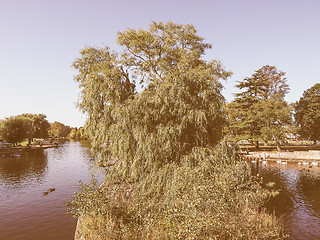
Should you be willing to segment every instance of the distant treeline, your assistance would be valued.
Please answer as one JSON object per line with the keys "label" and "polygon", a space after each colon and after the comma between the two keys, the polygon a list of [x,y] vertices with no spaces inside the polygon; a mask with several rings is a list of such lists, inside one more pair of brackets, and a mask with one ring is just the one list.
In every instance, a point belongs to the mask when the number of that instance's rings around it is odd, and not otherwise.
{"label": "distant treeline", "polygon": [[33,138],[49,138],[47,137],[59,138],[82,139],[86,139],[83,127],[77,128],[73,128],[62,123],[56,121],[52,123],[49,123],[44,114],[35,114],[25,113],[19,115],[7,117],[0,121],[0,140],[12,143],[15,145],[24,141],[28,139],[29,143],[33,142]]}

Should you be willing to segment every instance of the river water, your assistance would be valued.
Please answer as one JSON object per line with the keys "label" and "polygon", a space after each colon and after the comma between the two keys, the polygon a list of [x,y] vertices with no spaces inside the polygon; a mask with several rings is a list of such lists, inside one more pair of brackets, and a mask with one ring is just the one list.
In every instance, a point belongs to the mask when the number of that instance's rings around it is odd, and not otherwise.
{"label": "river water", "polygon": [[[88,146],[84,143],[76,142],[65,142],[61,147],[43,150],[39,150],[27,153],[22,153],[20,157],[8,157],[0,156],[0,239],[3,240],[56,240],[73,239],[76,225],[76,220],[71,216],[66,214],[66,207],[64,202],[69,201],[79,185],[79,180],[86,182],[90,181],[91,177],[89,169],[92,164],[92,158],[90,154]],[[55,190],[46,195],[42,194],[51,188],[55,188]]]}
{"label": "river water", "polygon": [[[270,212],[274,212],[278,217],[282,217],[284,222],[285,232],[289,234],[289,239],[300,240],[308,239],[313,240],[320,239],[320,165],[300,165],[296,162],[294,163],[280,164],[276,162],[270,162],[265,165],[261,164],[258,170],[259,174],[263,177],[263,185],[267,188],[279,191],[277,196],[272,198],[266,203],[266,207]],[[270,187],[266,186],[268,182],[275,182],[274,186]]]}
{"label": "river water", "polygon": [[[75,142],[67,142],[59,147],[27,153],[23,153],[20,157],[6,157],[0,156],[0,240],[65,240],[73,239],[77,220],[66,214],[66,207],[64,203],[69,200],[76,191],[80,180],[87,182],[92,178],[89,170],[93,163],[88,147],[85,143]],[[266,165],[260,164],[259,168],[253,165],[253,174],[259,173],[263,178],[263,184],[267,187],[267,182],[275,182],[274,186],[268,188],[279,191],[278,195],[267,202],[266,206],[268,210],[283,218],[286,233],[290,234],[289,239],[320,239],[320,165],[316,166],[298,165],[297,163],[279,164],[271,162]],[[56,188],[53,192],[43,195],[49,188]]]}

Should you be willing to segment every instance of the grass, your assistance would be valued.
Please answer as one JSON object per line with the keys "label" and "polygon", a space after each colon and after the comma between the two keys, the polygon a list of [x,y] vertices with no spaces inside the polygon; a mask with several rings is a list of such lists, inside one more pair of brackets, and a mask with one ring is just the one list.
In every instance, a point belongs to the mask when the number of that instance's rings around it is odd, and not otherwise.
{"label": "grass", "polygon": [[[18,146],[26,147],[27,146],[29,142],[28,139],[25,139],[25,140],[19,143]],[[37,139],[39,138],[35,139],[33,139],[35,140],[31,142],[31,145],[35,144],[40,141],[43,141],[45,139],[39,139],[41,138]]]}

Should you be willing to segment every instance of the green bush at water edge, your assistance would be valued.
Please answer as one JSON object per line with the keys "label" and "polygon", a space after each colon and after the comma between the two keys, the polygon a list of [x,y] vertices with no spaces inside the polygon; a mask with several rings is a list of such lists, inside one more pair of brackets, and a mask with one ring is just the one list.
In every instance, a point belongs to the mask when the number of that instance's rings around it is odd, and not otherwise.
{"label": "green bush at water edge", "polygon": [[213,150],[205,148],[196,148],[177,165],[173,163],[169,163],[157,172],[148,174],[142,181],[133,183],[109,184],[107,182],[99,187],[95,181],[91,184],[82,184],[80,190],[69,203],[69,210],[76,218],[81,217],[81,230],[83,239],[281,239],[285,238],[283,231],[283,226],[280,220],[262,210],[261,207],[273,193],[261,188],[259,178],[251,175],[250,166],[240,158],[235,148],[229,144],[224,143]]}

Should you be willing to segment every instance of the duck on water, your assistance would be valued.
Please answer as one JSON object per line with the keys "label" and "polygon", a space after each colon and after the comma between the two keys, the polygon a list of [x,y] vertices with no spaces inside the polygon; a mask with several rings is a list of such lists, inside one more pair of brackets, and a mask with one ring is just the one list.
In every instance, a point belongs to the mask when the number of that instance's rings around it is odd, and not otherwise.
{"label": "duck on water", "polygon": [[55,191],[57,189],[53,188],[50,188],[50,189],[44,192],[43,191],[43,196],[47,195],[51,192]]}

